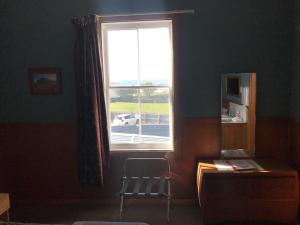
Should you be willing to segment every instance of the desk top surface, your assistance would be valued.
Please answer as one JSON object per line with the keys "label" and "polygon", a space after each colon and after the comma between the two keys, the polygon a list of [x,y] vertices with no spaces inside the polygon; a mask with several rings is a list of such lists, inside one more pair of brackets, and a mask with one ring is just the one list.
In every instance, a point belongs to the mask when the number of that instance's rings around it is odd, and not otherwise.
{"label": "desk top surface", "polygon": [[297,176],[297,171],[286,165],[285,164],[275,160],[255,159],[253,160],[258,163],[263,169],[263,170],[258,171],[258,170],[236,171],[221,171],[217,169],[215,164],[214,164],[213,160],[207,160],[198,162],[198,176],[200,174],[199,173],[208,174],[228,174],[233,175],[231,174],[238,175],[247,175],[251,176],[252,175],[271,176],[278,175],[276,176],[282,175]]}

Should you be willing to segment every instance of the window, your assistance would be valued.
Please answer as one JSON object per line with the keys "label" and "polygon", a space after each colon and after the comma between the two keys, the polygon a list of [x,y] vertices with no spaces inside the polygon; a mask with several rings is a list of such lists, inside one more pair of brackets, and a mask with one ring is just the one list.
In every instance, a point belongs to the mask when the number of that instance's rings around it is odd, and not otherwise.
{"label": "window", "polygon": [[172,20],[160,20],[158,21],[150,21],[107,23],[102,23],[102,39],[106,102],[110,142],[110,146],[111,150],[173,150],[173,112],[172,108],[173,96],[173,75]]}

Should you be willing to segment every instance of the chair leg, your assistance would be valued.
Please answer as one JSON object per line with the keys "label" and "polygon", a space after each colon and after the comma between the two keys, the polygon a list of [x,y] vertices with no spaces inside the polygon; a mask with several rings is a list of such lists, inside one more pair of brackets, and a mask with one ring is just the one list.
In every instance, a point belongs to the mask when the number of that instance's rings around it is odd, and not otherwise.
{"label": "chair leg", "polygon": [[123,204],[124,202],[124,196],[121,196],[120,209],[119,215],[119,219],[122,220]]}
{"label": "chair leg", "polygon": [[171,199],[168,195],[167,202],[167,222],[171,221],[170,220],[170,207]]}
{"label": "chair leg", "polygon": [[169,224],[170,218],[170,211],[171,199],[172,201],[171,196],[171,183],[169,179],[168,181],[168,188],[167,203],[167,221]]}

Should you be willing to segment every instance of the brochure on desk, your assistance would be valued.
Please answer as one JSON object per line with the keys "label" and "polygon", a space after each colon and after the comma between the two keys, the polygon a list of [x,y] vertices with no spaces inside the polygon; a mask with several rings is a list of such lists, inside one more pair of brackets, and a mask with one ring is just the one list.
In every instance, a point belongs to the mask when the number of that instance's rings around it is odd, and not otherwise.
{"label": "brochure on desk", "polygon": [[258,163],[251,159],[238,159],[234,160],[213,160],[214,164],[219,171],[249,171],[247,170],[254,171],[259,171],[264,169],[258,164]]}
{"label": "brochure on desk", "polygon": [[232,150],[224,149],[225,150],[221,150],[221,158],[249,158],[250,156],[246,153],[244,149],[236,149]]}

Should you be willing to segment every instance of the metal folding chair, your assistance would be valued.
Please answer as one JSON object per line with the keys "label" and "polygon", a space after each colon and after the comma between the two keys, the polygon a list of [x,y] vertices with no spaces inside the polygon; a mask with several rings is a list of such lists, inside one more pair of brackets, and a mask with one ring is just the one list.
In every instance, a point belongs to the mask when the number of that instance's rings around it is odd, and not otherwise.
{"label": "metal folding chair", "polygon": [[[124,205],[124,201],[126,197],[140,197],[149,198],[153,197],[158,198],[167,198],[167,220],[169,223],[170,217],[171,191],[171,177],[170,164],[168,160],[163,158],[129,158],[125,160],[123,167],[124,171],[122,179],[122,187],[119,193],[120,199],[120,221],[122,218],[123,209]],[[145,172],[140,168],[138,164],[145,166],[145,165],[149,165]],[[160,173],[157,171],[151,171],[157,169],[161,169]],[[147,176],[147,172],[151,174]]]}

